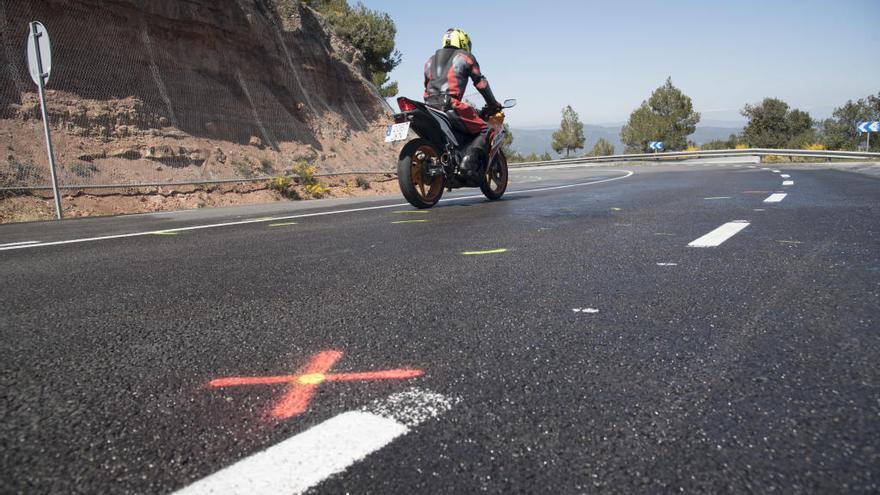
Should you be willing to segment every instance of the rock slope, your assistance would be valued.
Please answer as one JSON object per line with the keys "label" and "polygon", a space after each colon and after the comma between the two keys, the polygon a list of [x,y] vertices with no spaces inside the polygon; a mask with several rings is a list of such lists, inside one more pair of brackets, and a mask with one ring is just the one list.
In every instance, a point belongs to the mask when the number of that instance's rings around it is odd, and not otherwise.
{"label": "rock slope", "polygon": [[309,8],[296,5],[283,20],[269,0],[0,0],[0,64],[0,143],[6,152],[0,159],[0,186],[46,184],[48,179],[36,88],[28,76],[24,48],[30,20],[40,20],[50,33],[53,50],[53,70],[48,86],[50,118],[62,184],[131,183],[243,178],[289,172],[295,163],[306,161],[316,164],[321,172],[388,170],[393,167],[393,151],[382,143],[382,127],[389,118],[386,107],[366,78],[358,51],[334,35],[320,16]]}

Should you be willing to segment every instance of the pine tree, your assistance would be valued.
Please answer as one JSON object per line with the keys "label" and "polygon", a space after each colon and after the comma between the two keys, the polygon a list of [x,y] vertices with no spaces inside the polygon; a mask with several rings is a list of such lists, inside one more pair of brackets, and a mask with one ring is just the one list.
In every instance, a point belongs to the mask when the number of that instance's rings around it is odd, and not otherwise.
{"label": "pine tree", "polygon": [[809,113],[796,109],[791,109],[787,103],[775,98],[766,98],[758,104],[745,106],[741,113],[749,120],[742,133],[743,138],[751,147],[768,148],[800,148],[816,141],[817,137],[813,126],[813,122]]}
{"label": "pine tree", "polygon": [[609,156],[614,155],[615,149],[613,145],[608,141],[603,138],[599,138],[587,156]]}
{"label": "pine tree", "polygon": [[671,77],[664,84],[653,92],[648,100],[644,101],[638,108],[631,113],[628,123],[621,129],[621,139],[626,147],[626,152],[647,152],[649,141],[662,141],[668,150],[684,150],[687,146],[687,137],[696,130],[696,125],[700,119],[700,113],[694,112],[691,99],[672,84]]}
{"label": "pine tree", "polygon": [[556,153],[561,153],[564,149],[567,158],[572,150],[584,149],[585,139],[583,132],[583,124],[579,119],[579,117],[569,104],[562,111],[562,118],[560,128],[552,136],[553,140],[552,147]]}

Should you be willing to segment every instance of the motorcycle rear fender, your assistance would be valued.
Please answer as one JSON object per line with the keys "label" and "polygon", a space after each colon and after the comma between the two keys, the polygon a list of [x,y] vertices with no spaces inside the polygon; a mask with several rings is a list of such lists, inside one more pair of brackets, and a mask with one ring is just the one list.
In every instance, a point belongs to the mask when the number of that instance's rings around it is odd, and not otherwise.
{"label": "motorcycle rear fender", "polygon": [[438,146],[439,151],[445,149],[445,143],[448,143],[457,148],[460,146],[451,128],[448,120],[445,115],[441,111],[433,109],[422,103],[410,100],[418,109],[398,114],[394,116],[396,122],[410,121],[411,129],[420,137],[427,139]]}

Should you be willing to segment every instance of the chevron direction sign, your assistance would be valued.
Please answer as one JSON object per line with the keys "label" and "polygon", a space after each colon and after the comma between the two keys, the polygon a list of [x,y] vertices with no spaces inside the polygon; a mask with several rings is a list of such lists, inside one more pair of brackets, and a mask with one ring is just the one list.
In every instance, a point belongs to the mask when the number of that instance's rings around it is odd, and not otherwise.
{"label": "chevron direction sign", "polygon": [[649,142],[649,148],[654,151],[662,151],[664,148],[664,142],[654,141],[653,142]]}
{"label": "chevron direction sign", "polygon": [[874,133],[880,132],[880,121],[875,121],[873,122],[862,122],[857,125],[857,131],[861,133],[876,132]]}

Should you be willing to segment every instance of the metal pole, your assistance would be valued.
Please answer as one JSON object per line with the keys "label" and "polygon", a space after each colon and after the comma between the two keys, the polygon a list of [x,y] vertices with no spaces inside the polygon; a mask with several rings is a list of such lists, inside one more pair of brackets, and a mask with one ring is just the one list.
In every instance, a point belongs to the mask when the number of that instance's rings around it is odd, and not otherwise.
{"label": "metal pole", "polygon": [[36,29],[36,25],[32,22],[31,27],[31,32],[34,39],[37,64],[39,75],[38,80],[39,94],[41,106],[41,111],[50,168],[51,178],[57,219],[63,219],[57,179],[56,173],[56,169],[48,122],[48,114],[46,106],[45,88],[44,81],[45,76],[41,59],[40,42],[39,40],[40,36]]}

